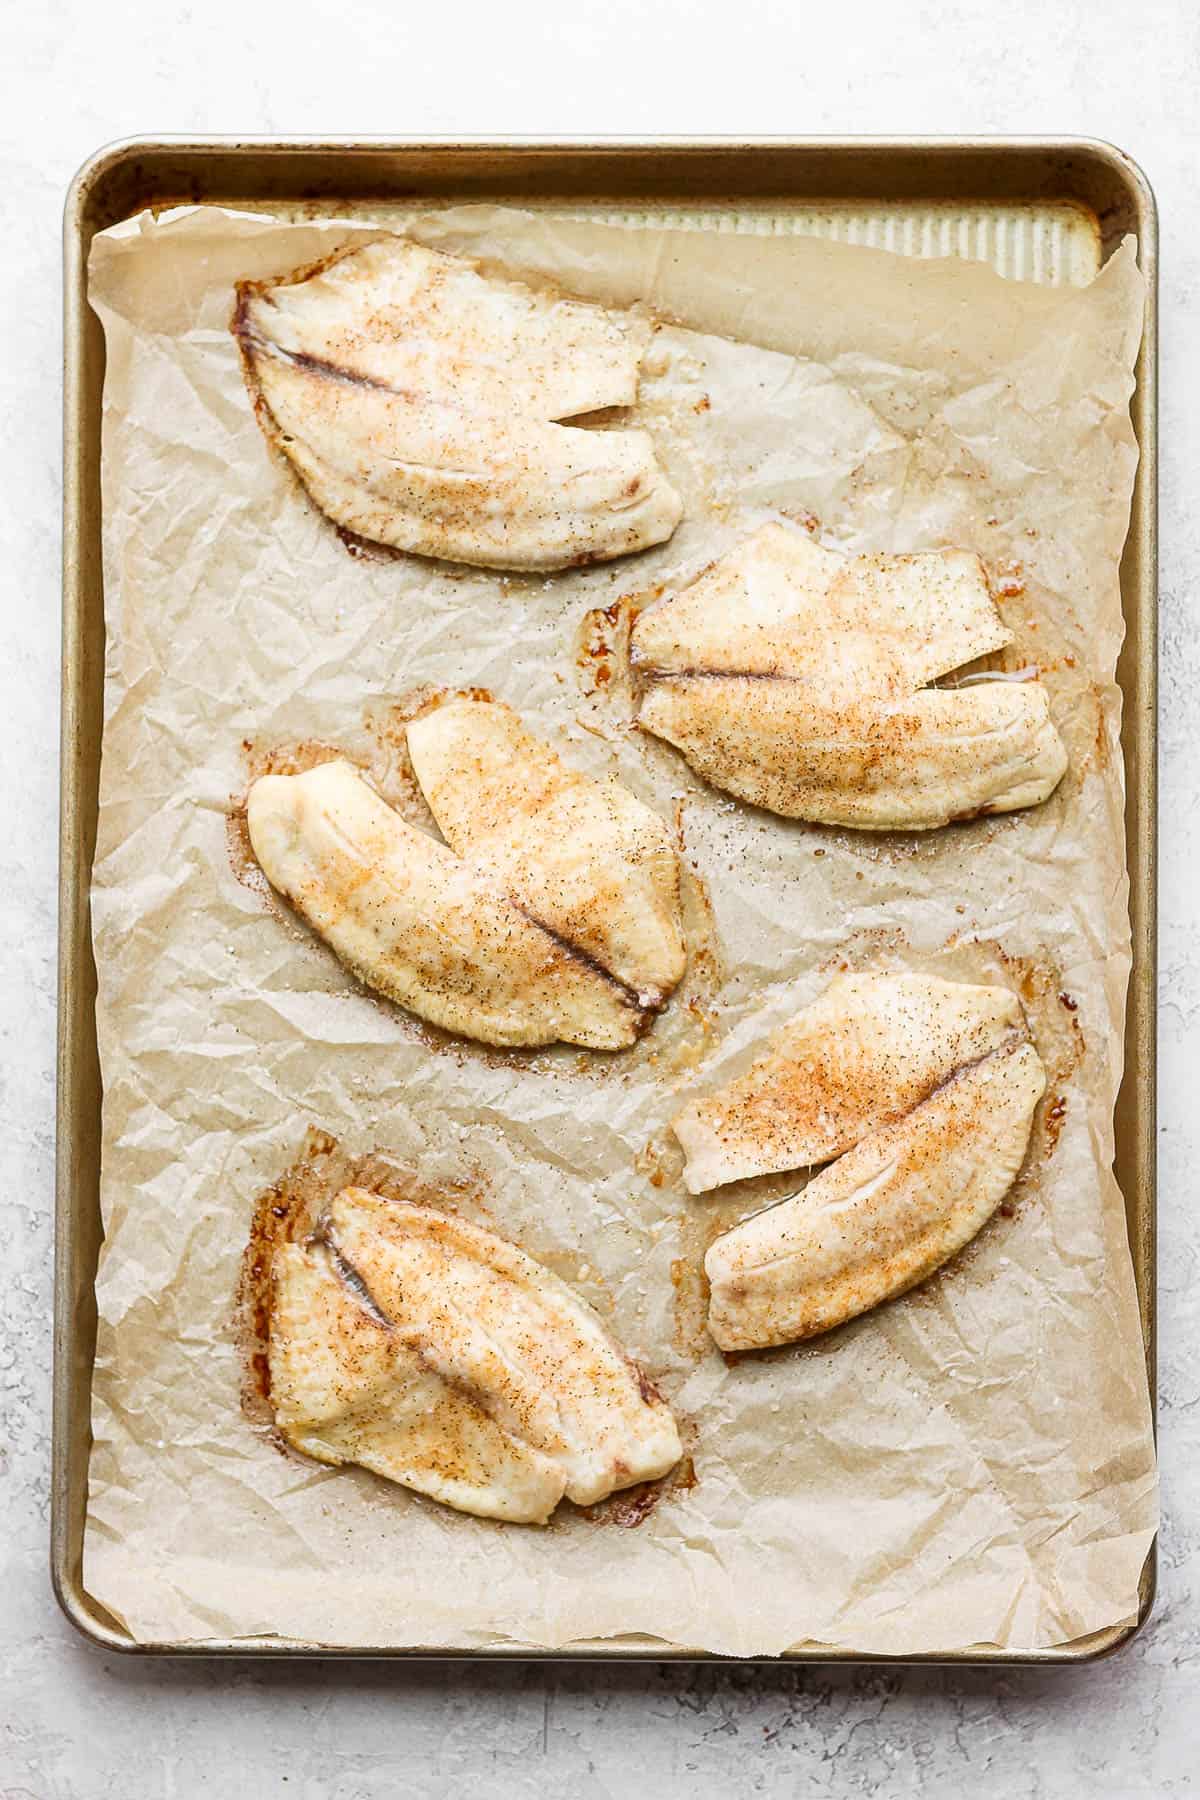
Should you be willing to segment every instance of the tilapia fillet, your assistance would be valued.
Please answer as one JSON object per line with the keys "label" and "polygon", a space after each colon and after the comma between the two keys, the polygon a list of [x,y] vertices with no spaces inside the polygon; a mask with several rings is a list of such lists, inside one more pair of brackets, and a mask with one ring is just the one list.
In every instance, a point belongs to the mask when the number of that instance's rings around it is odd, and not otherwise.
{"label": "tilapia fillet", "polygon": [[669,1407],[588,1306],[534,1259],[491,1233],[425,1207],[389,1200],[363,1189],[346,1189],[335,1199],[312,1241],[281,1246],[274,1255],[269,1347],[271,1397],[277,1426],[292,1447],[327,1464],[354,1463],[466,1512],[511,1522],[544,1523],[562,1498],[589,1505],[618,1489],[668,1473],[682,1452]]}
{"label": "tilapia fillet", "polygon": [[1013,810],[1046,800],[1066,770],[1066,753],[1051,718],[1047,693],[1037,681],[982,680],[953,689],[925,685],[1011,640],[996,611],[979,557],[954,550],[845,559],[813,543],[804,531],[773,523],[760,530],[685,589],[641,614],[631,633],[631,659],[645,680],[638,724],[676,746],[694,769],[712,784],[784,816],[868,830],[936,828],[958,818]]}
{"label": "tilapia fillet", "polygon": [[417,718],[406,728],[410,757],[424,796],[450,848],[494,876],[532,919],[570,943],[637,995],[640,1006],[659,1007],[683,976],[686,956],[681,924],[678,861],[668,830],[656,815],[616,780],[595,780],[567,767],[549,745],[526,730],[513,710],[497,702],[455,697]]}
{"label": "tilapia fillet", "polygon": [[708,1327],[721,1349],[738,1350],[776,1345],[822,1333],[917,1284],[963,1247],[989,1219],[1017,1177],[1027,1148],[1034,1110],[1044,1088],[1044,1070],[1031,1043],[1000,1048],[960,1070],[903,1118],[866,1136],[791,1198],[750,1218],[711,1244],[704,1262],[711,1289]]}
{"label": "tilapia fillet", "polygon": [[403,551],[501,569],[556,569],[617,557],[667,540],[681,517],[681,502],[658,465],[650,436],[640,430],[582,429],[560,423],[584,413],[635,404],[647,329],[630,317],[482,275],[472,263],[390,236],[274,282],[240,282],[234,326],[257,415],[271,443],[287,458],[317,506],[346,531]]}
{"label": "tilapia fillet", "polygon": [[[569,770],[501,706],[468,702],[465,717],[450,703],[446,722],[414,725],[414,758],[450,847],[404,820],[347,761],[334,760],[296,776],[267,775],[252,784],[246,806],[251,846],[266,876],[363,983],[446,1030],[500,1046],[535,1046],[561,1041],[597,1049],[624,1048],[636,1039],[682,976],[684,956],[675,855],[663,823],[623,790]],[[505,758],[517,747],[543,810],[529,800],[504,823]],[[471,816],[472,791],[481,801],[478,834]],[[494,713],[498,722],[489,729],[475,722]]]}
{"label": "tilapia fillet", "polygon": [[711,1244],[704,1263],[711,1285],[709,1328],[723,1350],[763,1347],[825,1331],[924,1279],[981,1228],[1014,1182],[1024,1157],[1045,1074],[1015,996],[1007,988],[904,975],[844,975],[772,1038],[767,1050],[742,1076],[684,1107],[672,1124],[686,1155],[685,1184],[694,1193],[738,1179],[829,1163],[800,1193],[749,1218]]}
{"label": "tilapia fillet", "polygon": [[744,1074],[707,1096],[688,1102],[671,1123],[686,1156],[684,1181],[691,1194],[750,1177],[815,1166],[839,1155],[879,1126],[894,1123],[957,1070],[1024,1034],[1024,1021],[1017,997],[1006,987],[967,984],[914,974],[838,976],[821,995],[772,1037],[767,1050]]}

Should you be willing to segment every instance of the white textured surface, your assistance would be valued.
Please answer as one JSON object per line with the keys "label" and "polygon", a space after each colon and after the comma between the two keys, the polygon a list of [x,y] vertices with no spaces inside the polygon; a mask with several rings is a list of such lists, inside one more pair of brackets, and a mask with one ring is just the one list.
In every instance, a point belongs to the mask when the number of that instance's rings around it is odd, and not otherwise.
{"label": "white textured surface", "polygon": [[[6,1283],[0,1311],[0,1795],[5,1800],[252,1795],[364,1800],[386,1795],[687,1795],[1164,1796],[1197,1788],[1200,1508],[1200,1229],[1193,1194],[1200,1139],[1193,1070],[1200,1043],[1200,859],[1195,828],[1200,775],[1200,534],[1194,496],[1200,445],[1200,341],[1197,337],[1200,14],[1192,0],[1142,0],[1139,6],[1044,0],[865,0],[835,9],[752,0],[584,0],[428,9],[352,0],[333,11],[310,0],[214,1],[198,10],[54,0],[5,15],[0,147],[6,275],[0,307],[0,681],[8,724],[3,764],[7,827],[0,839],[0,1199]],[[1159,1603],[1148,1632],[1116,1660],[1082,1671],[947,1672],[619,1669],[150,1666],[87,1651],[57,1615],[46,1578],[51,1229],[58,598],[58,217],[71,171],[98,143],[129,132],[1076,132],[1113,138],[1142,162],[1158,192],[1163,234],[1162,577],[1163,707],[1161,1246],[1161,1415],[1166,1504]]]}

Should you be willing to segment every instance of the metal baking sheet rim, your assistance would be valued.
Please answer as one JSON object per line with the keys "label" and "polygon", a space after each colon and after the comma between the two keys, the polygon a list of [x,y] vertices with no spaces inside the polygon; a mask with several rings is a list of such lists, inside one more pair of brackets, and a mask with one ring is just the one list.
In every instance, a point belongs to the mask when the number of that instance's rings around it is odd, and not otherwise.
{"label": "metal baking sheet rim", "polygon": [[[99,1242],[100,1094],[89,905],[103,705],[103,599],[100,568],[99,440],[104,339],[86,300],[86,257],[94,232],[145,206],[190,200],[309,199],[314,169],[353,206],[349,176],[365,174],[376,198],[407,196],[406,170],[437,171],[448,179],[447,191],[485,192],[494,165],[538,171],[539,197],[580,198],[580,187],[626,201],[670,194],[711,206],[738,200],[920,199],[929,204],[1048,197],[1074,201],[1095,212],[1107,248],[1126,228],[1135,231],[1149,299],[1132,409],[1141,454],[1121,572],[1127,639],[1120,661],[1133,948],[1123,1082],[1117,1105],[1117,1170],[1125,1198],[1152,1398],[1155,1392],[1155,1068],[1157,813],[1157,221],[1154,194],[1141,168],[1111,143],[1083,138],[557,139],[335,140],[163,137],[107,145],[84,163],[68,191],[64,219],[64,500],[54,1345],[51,1501],[51,1577],[62,1612],[89,1643],[110,1652],[144,1656],[569,1661],[740,1661],[649,1641],[554,1652],[511,1647],[465,1650],[330,1646],[280,1639],[137,1642],[88,1594],[82,1579],[95,1327],[93,1283]],[[991,1646],[891,1658],[821,1645],[751,1663],[964,1664],[1076,1664],[1109,1656],[1139,1633],[1154,1606],[1157,1564],[1153,1548],[1143,1570],[1137,1619],[1063,1646],[1016,1652]],[[381,188],[370,178],[383,162],[391,178]]]}

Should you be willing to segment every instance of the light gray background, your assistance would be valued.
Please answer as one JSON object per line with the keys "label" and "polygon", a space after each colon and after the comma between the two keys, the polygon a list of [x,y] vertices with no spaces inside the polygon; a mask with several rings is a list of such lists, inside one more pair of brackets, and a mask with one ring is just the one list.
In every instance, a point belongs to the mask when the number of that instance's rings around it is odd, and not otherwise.
{"label": "light gray background", "polygon": [[[1200,6],[1184,0],[544,0],[470,0],[413,6],[404,0],[211,0],[203,7],[54,0],[0,10],[0,652],[5,828],[0,834],[0,1484],[0,1800],[276,1795],[302,1800],[374,1800],[378,1796],[743,1796],[1157,1796],[1193,1792],[1200,1741],[1200,1618],[1192,1593],[1200,1568],[1200,1231],[1193,1198],[1200,1143],[1195,1063],[1200,1047],[1200,595],[1200,178]],[[1129,1651],[1090,1670],[1009,1673],[618,1669],[156,1666],[93,1654],[58,1616],[47,1582],[58,673],[59,411],[59,219],[64,190],[77,164],[101,142],[136,132],[289,133],[1083,133],[1111,138],[1141,161],[1158,193],[1162,230],[1162,666],[1160,1378],[1165,1500],[1160,1596],[1153,1623]]]}

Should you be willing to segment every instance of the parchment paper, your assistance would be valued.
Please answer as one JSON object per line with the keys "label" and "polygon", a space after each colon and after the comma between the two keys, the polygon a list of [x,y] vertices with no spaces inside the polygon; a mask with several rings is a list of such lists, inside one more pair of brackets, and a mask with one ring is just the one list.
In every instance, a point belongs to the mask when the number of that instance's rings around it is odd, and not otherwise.
{"label": "parchment paper", "polygon": [[[415,220],[418,237],[674,319],[653,341],[641,411],[687,504],[676,539],[639,559],[549,578],[509,579],[407,559],[353,558],[268,449],[252,417],[228,328],[234,279],[283,273],[364,232],[350,223],[285,221],[200,207],[122,224],[95,242],[91,294],[107,332],[104,443],[107,698],[94,912],[104,1090],[103,1219],[86,1585],[141,1640],[276,1635],[336,1645],[538,1645],[645,1639],[727,1653],[775,1653],[809,1640],[885,1653],[1069,1641],[1131,1616],[1156,1513],[1147,1388],[1121,1200],[1109,1169],[1129,955],[1115,662],[1121,635],[1117,572],[1136,457],[1127,408],[1144,301],[1130,244],[1088,290],[1039,290],[958,261],[926,263],[805,239],[625,227],[471,208]],[[443,1041],[361,991],[238,865],[232,823],[251,757],[275,743],[336,743],[401,781],[387,708],[420,683],[487,686],[588,770],[616,770],[681,831],[695,954],[689,982],[647,1040],[625,1057],[497,1054]],[[681,1418],[692,1463],[632,1529],[619,1508],[563,1509],[545,1532],[471,1520],[356,1471],[331,1471],[282,1452],[238,1404],[244,1369],[233,1298],[255,1197],[301,1154],[309,1125],[411,1172],[572,1279],[663,1386]],[[1006,664],[1038,663],[1071,754],[1070,775],[1043,808],[918,837],[878,839],[784,823],[705,789],[671,750],[630,730],[614,621],[587,613],[683,577],[780,510],[851,551],[967,545],[993,569],[1016,640]],[[699,1260],[713,1232],[801,1183],[796,1176],[688,1200],[667,1124],[687,1083],[723,1081],[842,965],[930,969],[1017,986],[1051,1074],[1024,1178],[976,1244],[921,1290],[811,1344],[726,1362],[705,1338]]]}

